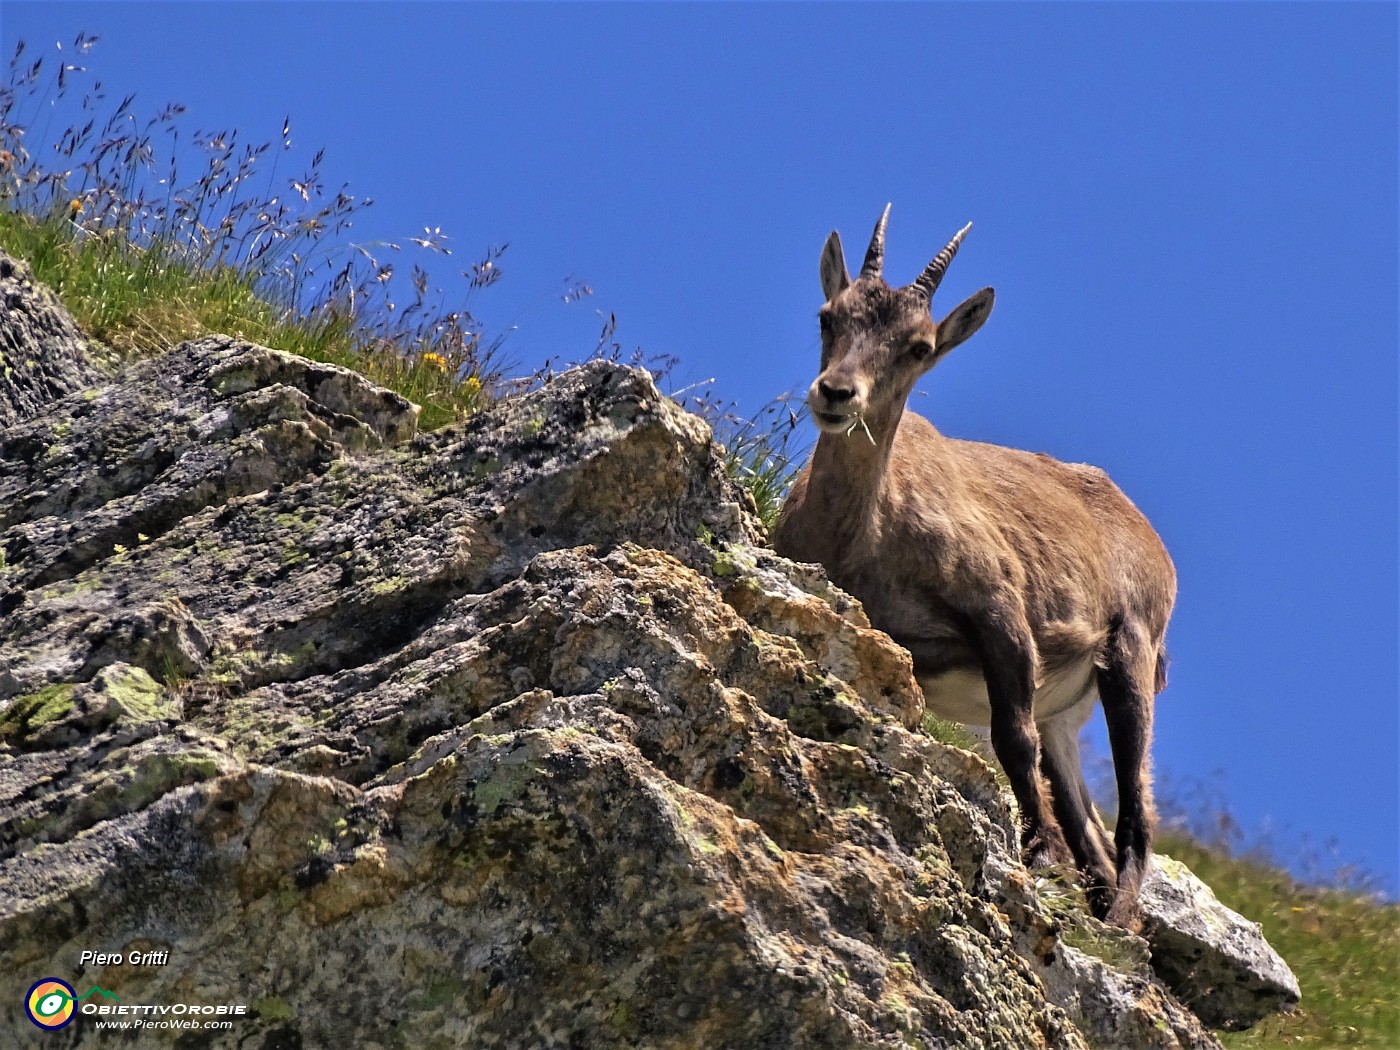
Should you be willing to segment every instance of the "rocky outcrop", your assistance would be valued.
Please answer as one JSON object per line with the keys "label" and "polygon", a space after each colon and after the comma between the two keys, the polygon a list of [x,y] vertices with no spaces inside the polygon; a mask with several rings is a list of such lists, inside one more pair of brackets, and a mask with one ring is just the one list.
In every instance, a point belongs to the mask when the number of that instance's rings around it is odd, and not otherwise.
{"label": "rocky outcrop", "polygon": [[1297,980],[1277,952],[1264,940],[1260,927],[1221,904],[1212,891],[1183,865],[1164,855],[1156,855],[1143,888],[1142,901],[1146,924],[1144,932],[1151,945],[1155,970],[1206,1025],[1233,1030],[1248,1028],[1269,1015],[1297,1004],[1301,998]]}
{"label": "rocky outcrop", "polygon": [[105,370],[102,349],[87,342],[73,320],[50,290],[35,282],[29,266],[0,252],[0,308],[5,320],[0,326],[0,429],[36,415],[57,398],[97,382]]}
{"label": "rocky outcrop", "polygon": [[[1217,1042],[1150,969],[1145,942],[1093,922],[1072,897],[1020,867],[1011,805],[981,758],[927,737],[908,657],[815,570],[774,557],[703,422],[662,397],[644,372],[596,362],[442,433],[415,435],[415,407],[348,371],[213,336],[112,373],[90,375],[0,432],[0,1039],[63,1047],[99,1041],[96,1012],[58,1033],[39,1033],[23,1015],[26,988],[47,975],[112,992],[150,1023],[161,1005],[244,1006],[227,1030],[133,1030],[130,1045],[201,1047],[1209,1047]],[[82,962],[84,950],[122,959]]]}

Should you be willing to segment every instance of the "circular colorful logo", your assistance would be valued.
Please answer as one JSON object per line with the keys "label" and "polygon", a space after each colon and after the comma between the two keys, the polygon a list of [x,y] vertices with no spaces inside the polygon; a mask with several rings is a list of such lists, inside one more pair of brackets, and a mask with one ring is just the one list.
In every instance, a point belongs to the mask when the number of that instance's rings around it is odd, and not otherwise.
{"label": "circular colorful logo", "polygon": [[26,1014],[35,1025],[47,1030],[60,1029],[71,1023],[75,1012],[76,993],[72,986],[62,980],[54,978],[45,978],[35,983],[28,992],[25,1004]]}

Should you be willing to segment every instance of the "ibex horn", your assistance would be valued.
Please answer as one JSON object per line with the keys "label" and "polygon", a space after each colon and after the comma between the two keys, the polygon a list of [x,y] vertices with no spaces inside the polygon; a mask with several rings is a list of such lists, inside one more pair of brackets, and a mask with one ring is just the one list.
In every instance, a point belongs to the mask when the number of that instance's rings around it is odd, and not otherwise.
{"label": "ibex horn", "polygon": [[926,300],[930,302],[949,265],[956,254],[963,239],[972,226],[970,222],[962,228],[934,258],[912,285]]}
{"label": "ibex horn", "polygon": [[884,256],[886,229],[891,206],[888,202],[876,225],[869,245],[859,277],[881,277]]}

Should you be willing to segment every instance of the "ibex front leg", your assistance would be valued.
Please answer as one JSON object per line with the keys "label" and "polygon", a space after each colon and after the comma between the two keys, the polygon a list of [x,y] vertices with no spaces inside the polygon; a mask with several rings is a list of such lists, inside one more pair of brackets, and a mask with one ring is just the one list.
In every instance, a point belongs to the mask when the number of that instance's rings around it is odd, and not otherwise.
{"label": "ibex front leg", "polygon": [[1055,864],[1073,865],[1073,856],[1054,817],[1049,794],[1039,771],[1039,740],[1033,717],[1034,679],[1034,644],[1027,626],[1007,632],[1005,618],[1000,618],[979,632],[991,713],[991,738],[993,749],[1007,776],[1021,811],[1023,863],[1034,869]]}

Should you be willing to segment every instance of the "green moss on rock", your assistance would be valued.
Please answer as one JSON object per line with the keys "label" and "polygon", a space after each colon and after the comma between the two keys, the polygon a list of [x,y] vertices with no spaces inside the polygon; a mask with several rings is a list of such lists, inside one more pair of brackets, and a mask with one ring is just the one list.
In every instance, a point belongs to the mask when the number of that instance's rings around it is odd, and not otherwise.
{"label": "green moss on rock", "polygon": [[128,665],[114,665],[99,674],[102,687],[118,709],[119,716],[134,721],[147,721],[177,718],[179,714],[177,706],[173,700],[145,669]]}
{"label": "green moss on rock", "polygon": [[77,686],[73,683],[57,683],[15,698],[0,716],[0,743],[15,742],[32,736],[44,726],[62,719],[73,710],[73,693]]}

